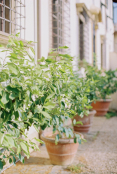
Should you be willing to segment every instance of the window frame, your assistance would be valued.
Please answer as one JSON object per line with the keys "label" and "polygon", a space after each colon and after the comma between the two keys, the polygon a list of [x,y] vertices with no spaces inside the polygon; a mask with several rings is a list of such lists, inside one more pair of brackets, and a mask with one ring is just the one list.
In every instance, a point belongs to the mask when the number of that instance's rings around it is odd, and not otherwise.
{"label": "window frame", "polygon": [[[55,20],[57,25],[57,33],[56,38],[58,39],[62,39],[60,40],[60,44],[58,40],[57,40],[57,44],[54,44],[53,39],[54,38],[53,31],[53,0],[50,0],[50,26],[49,30],[50,38],[50,42],[49,44],[50,50],[52,49],[58,53],[62,53],[64,52],[69,53],[70,51],[70,1],[71,0],[60,0],[60,4],[61,2],[62,1],[62,5],[61,9],[63,14],[61,14],[62,20],[58,20],[60,11],[58,12],[57,10],[58,15],[57,13],[57,19]],[[69,48],[69,49],[56,49],[61,46],[68,46]],[[61,23],[60,26],[62,23],[62,27],[58,27],[59,23]],[[61,32],[61,35],[58,34],[60,28]],[[55,49],[54,45],[58,45],[57,46]],[[66,7],[65,4],[65,3],[68,3]],[[56,7],[59,8],[59,7],[60,6]],[[67,7],[67,11],[66,9]]]}
{"label": "window frame", "polygon": [[[25,41],[25,17],[26,17],[25,10],[25,0],[24,0],[24,4],[20,1],[22,0],[10,0],[10,4],[9,7],[5,5],[5,1],[3,0],[4,3],[0,3],[2,6],[3,4],[3,8],[8,8],[10,10],[9,19],[9,20],[6,19],[5,16],[5,10],[3,13],[3,19],[0,15],[0,19],[4,20],[4,22],[7,21],[9,22],[10,27],[9,28],[9,33],[7,32],[5,32],[5,24],[2,25],[4,25],[3,28],[4,28],[3,31],[0,31],[0,44],[7,44],[9,39],[9,37],[11,34],[15,34],[19,32],[17,32],[17,28],[19,26],[20,29],[19,28],[18,30],[20,30],[20,38],[22,41]],[[17,22],[18,24],[17,20],[16,22],[17,18],[16,14],[19,14],[20,17],[21,18],[23,16],[24,20],[24,28],[22,25],[21,27],[22,23],[21,25],[21,19],[20,20],[20,25],[18,25]],[[19,9],[20,7],[20,13],[18,13],[18,12],[16,8],[19,6],[16,6],[16,3],[19,3],[20,4]],[[21,31],[24,30],[24,38],[22,40],[21,36]],[[21,9],[22,8],[24,8],[24,16],[23,14],[22,16]]]}

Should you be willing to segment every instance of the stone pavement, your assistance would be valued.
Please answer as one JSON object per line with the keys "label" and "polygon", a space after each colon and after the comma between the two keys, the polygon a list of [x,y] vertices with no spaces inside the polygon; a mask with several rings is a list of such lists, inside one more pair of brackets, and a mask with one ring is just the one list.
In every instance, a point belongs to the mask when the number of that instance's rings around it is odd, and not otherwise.
{"label": "stone pavement", "polygon": [[[4,172],[4,174],[74,174],[76,170],[76,174],[80,173],[85,174],[117,174],[117,117],[114,117],[110,119],[106,119],[105,117],[94,117],[94,122],[91,129],[90,133],[86,134],[84,134],[84,138],[88,141],[79,146],[73,165],[74,166],[60,166],[52,165],[50,162],[45,146],[41,146],[39,152],[33,152],[28,160],[26,160],[24,165],[19,162],[14,166],[11,167]],[[71,171],[73,167],[74,169],[75,170]]]}

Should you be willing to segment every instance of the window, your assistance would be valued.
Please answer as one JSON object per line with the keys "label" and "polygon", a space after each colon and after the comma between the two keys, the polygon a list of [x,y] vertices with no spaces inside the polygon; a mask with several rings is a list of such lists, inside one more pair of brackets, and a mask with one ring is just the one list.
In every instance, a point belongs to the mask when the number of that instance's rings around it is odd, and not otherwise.
{"label": "window", "polygon": [[[53,13],[49,16],[51,16],[51,40],[50,38],[51,42],[50,44],[51,46],[49,47],[56,49],[61,46],[66,46],[70,47],[70,0],[52,0],[51,3],[52,3],[51,5],[52,9],[51,7],[51,13]],[[58,49],[59,52],[63,51],[60,49]]]}
{"label": "window", "polygon": [[20,37],[24,39],[25,39],[25,0],[0,0],[0,31],[4,32],[5,33],[11,34],[15,34],[19,32],[20,32]]}

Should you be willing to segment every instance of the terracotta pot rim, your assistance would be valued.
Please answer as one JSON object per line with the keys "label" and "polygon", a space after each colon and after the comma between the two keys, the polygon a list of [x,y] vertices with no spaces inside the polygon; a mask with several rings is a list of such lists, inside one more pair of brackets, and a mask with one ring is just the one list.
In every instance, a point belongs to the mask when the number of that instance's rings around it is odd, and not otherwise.
{"label": "terracotta pot rim", "polygon": [[113,100],[111,99],[100,99],[95,101],[102,102],[111,102]]}
{"label": "terracotta pot rim", "polygon": [[91,124],[85,125],[74,125],[74,127],[83,128],[91,127],[92,126],[92,122]]}
{"label": "terracotta pot rim", "polygon": [[[59,144],[69,144],[74,143],[74,139],[73,138],[67,139],[68,138],[64,139],[66,138],[62,139],[63,138],[59,139],[58,145]],[[46,142],[54,143],[55,145],[55,139],[50,137],[46,137],[45,133],[42,133],[41,135],[41,139]],[[75,132],[73,133],[79,134],[81,137],[82,140],[84,138],[82,134],[78,132],[73,131]],[[52,133],[51,132],[51,134],[52,134]]]}

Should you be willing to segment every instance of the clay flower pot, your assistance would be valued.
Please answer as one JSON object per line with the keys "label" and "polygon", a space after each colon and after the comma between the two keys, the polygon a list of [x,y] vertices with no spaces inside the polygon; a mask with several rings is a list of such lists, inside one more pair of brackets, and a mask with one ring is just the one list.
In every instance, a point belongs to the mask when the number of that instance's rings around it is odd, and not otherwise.
{"label": "clay flower pot", "polygon": [[96,115],[94,116],[104,116],[107,112],[109,109],[110,102],[113,100],[110,99],[103,99],[96,101],[96,103],[93,102],[92,104],[91,104],[94,110],[96,110]]}
{"label": "clay flower pot", "polygon": [[[45,143],[50,159],[52,164],[59,165],[70,165],[73,161],[79,145],[79,143],[74,143],[74,139],[73,138],[69,139],[65,138],[63,139],[59,139],[59,141],[57,145],[55,145],[55,135],[52,135],[52,132],[50,135],[44,134],[41,135],[41,138]],[[81,135],[82,139],[84,137],[79,133]]]}
{"label": "clay flower pot", "polygon": [[95,110],[91,110],[88,116],[84,116],[82,119],[80,116],[76,115],[73,120],[75,119],[77,121],[75,122],[80,121],[84,124],[83,125],[77,124],[79,125],[74,125],[74,131],[79,132],[83,132],[81,133],[85,132],[83,133],[88,133],[90,130],[93,120],[93,118],[96,113],[96,111]]}

